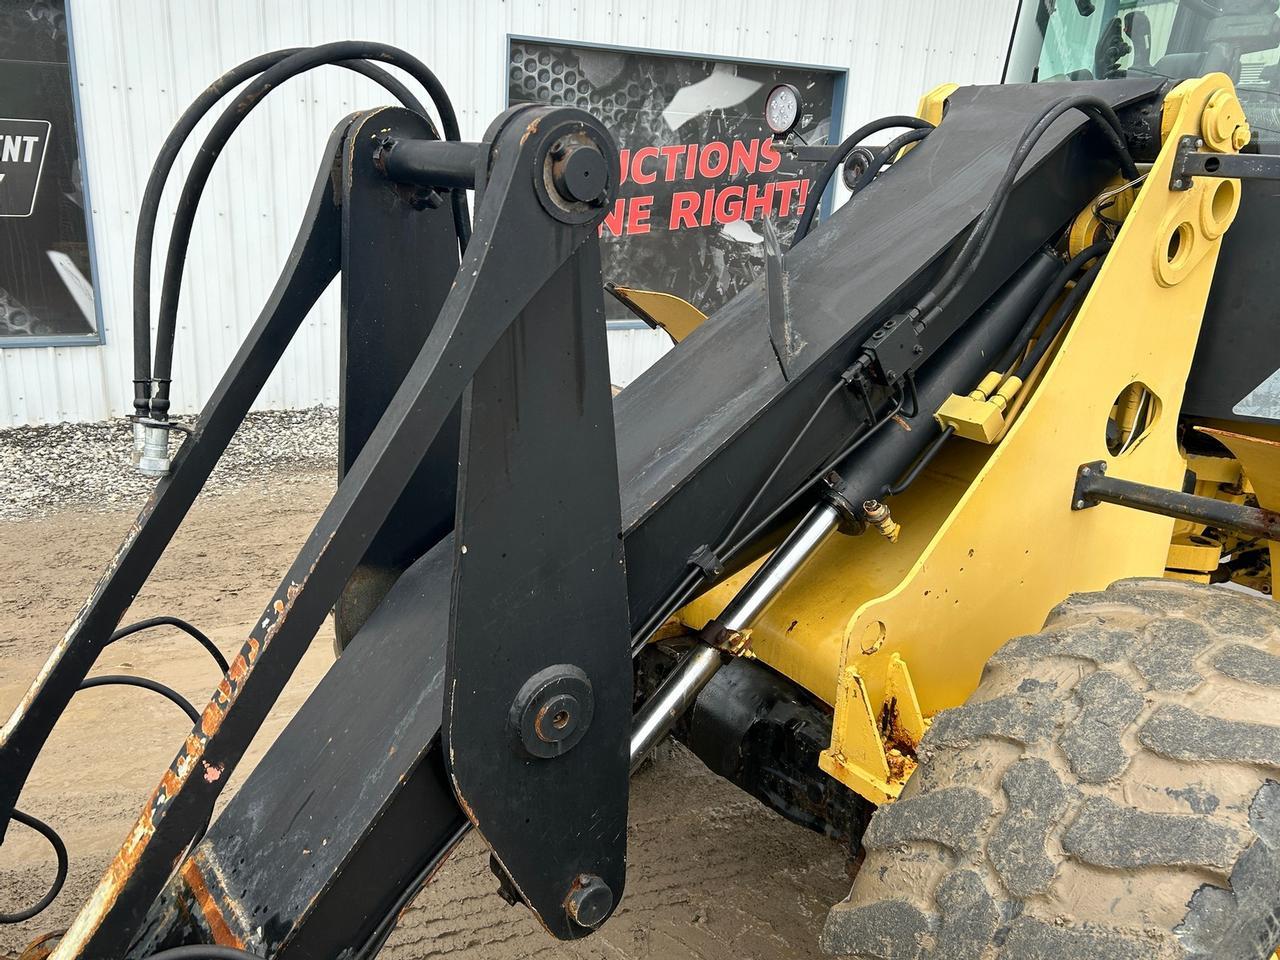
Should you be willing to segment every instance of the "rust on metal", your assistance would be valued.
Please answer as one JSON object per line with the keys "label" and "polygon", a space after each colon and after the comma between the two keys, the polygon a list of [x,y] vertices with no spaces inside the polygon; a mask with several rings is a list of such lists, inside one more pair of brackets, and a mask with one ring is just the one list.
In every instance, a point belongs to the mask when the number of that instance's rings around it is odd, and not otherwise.
{"label": "rust on metal", "polygon": [[540,124],[541,117],[535,117],[527,126],[519,141],[522,146],[527,140],[527,139],[537,131]]}
{"label": "rust on metal", "polygon": [[285,621],[293,603],[306,583],[289,583],[283,599],[276,597],[271,609],[276,618],[265,617],[255,629],[264,631],[261,641],[251,636],[242,647],[201,718],[201,722],[187,737],[177,755],[166,770],[125,841],[59,947],[58,956],[78,956],[118,899],[144,853],[169,803],[189,781],[193,770],[201,768],[206,784],[220,783],[227,771],[222,765],[205,764],[203,754],[208,740],[216,733],[259,658]]}
{"label": "rust on metal", "polygon": [[[194,901],[199,913],[211,936],[213,943],[238,949],[246,949],[245,941],[234,933],[222,909],[213,895],[196,859],[194,856],[188,859],[181,869],[181,876]],[[225,894],[225,885],[220,885]]]}
{"label": "rust on metal", "polygon": [[18,956],[18,960],[48,960],[56,946],[59,939],[66,933],[62,929],[41,935],[29,943]]}
{"label": "rust on metal", "polygon": [[902,722],[897,697],[890,697],[883,705],[880,716],[879,731],[883,744],[885,757],[889,772],[889,780],[900,784],[905,783],[917,766],[917,753],[918,743],[915,738]]}

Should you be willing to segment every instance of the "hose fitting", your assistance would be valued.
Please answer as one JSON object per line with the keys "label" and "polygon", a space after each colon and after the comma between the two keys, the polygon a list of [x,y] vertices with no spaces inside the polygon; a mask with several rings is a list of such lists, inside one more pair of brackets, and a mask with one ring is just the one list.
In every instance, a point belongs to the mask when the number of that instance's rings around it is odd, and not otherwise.
{"label": "hose fitting", "polygon": [[138,471],[143,475],[150,477],[160,477],[167,476],[170,470],[169,439],[171,424],[167,421],[149,420],[135,422],[135,450],[137,446],[137,428],[142,427],[142,445],[137,462]]}
{"label": "hose fitting", "polygon": [[890,509],[887,505],[877,500],[867,500],[862,505],[862,510],[868,524],[872,525],[887,539],[892,543],[898,542],[901,525],[892,518]]}

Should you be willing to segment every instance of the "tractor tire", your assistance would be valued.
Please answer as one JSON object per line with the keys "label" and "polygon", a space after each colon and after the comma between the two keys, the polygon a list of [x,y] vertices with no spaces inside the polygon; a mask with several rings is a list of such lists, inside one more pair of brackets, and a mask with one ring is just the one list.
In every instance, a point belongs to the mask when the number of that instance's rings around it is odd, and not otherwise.
{"label": "tractor tire", "polygon": [[1280,941],[1280,604],[1222,588],[1168,580],[1127,580],[1098,593],[1074,595],[1052,611],[1042,633],[1012,639],[990,659],[977,690],[965,705],[938,714],[921,744],[918,766],[898,801],[878,809],[863,838],[865,856],[847,900],[831,909],[821,938],[828,953],[871,960],[1209,960],[1266,960]]}

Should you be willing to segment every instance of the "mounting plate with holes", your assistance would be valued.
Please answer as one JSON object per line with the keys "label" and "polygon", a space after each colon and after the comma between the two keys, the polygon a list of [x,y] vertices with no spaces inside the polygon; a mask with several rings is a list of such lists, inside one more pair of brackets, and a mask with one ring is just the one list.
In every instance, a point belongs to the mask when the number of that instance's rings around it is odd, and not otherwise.
{"label": "mounting plate with holes", "polygon": [[1098,475],[1105,475],[1108,462],[1101,460],[1084,463],[1078,468],[1076,482],[1073,492],[1071,510],[1077,511],[1099,506],[1099,501],[1090,497],[1085,488],[1089,480]]}

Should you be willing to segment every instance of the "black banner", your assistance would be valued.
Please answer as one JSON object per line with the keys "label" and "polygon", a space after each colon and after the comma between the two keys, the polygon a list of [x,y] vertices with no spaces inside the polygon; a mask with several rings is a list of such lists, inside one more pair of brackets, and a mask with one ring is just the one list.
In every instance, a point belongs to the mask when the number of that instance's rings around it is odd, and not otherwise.
{"label": "black banner", "polygon": [[64,0],[8,0],[0,4],[0,345],[12,346],[45,338],[66,338],[97,342],[97,321],[89,251],[87,219],[73,96]]}
{"label": "black banner", "polygon": [[[800,164],[781,156],[762,118],[765,96],[777,83],[793,83],[801,92],[802,117],[796,131],[810,144],[826,143],[831,136],[838,72],[745,62],[711,60],[513,39],[510,44],[508,104],[527,102],[579,106],[606,122],[620,146],[622,173],[621,195],[600,229],[605,279],[621,285],[675,293],[709,314],[762,273],[763,249],[759,221],[771,215],[783,241],[789,240],[804,204],[818,201],[809,192],[817,164]],[[625,308],[609,300],[610,319],[628,318]]]}

